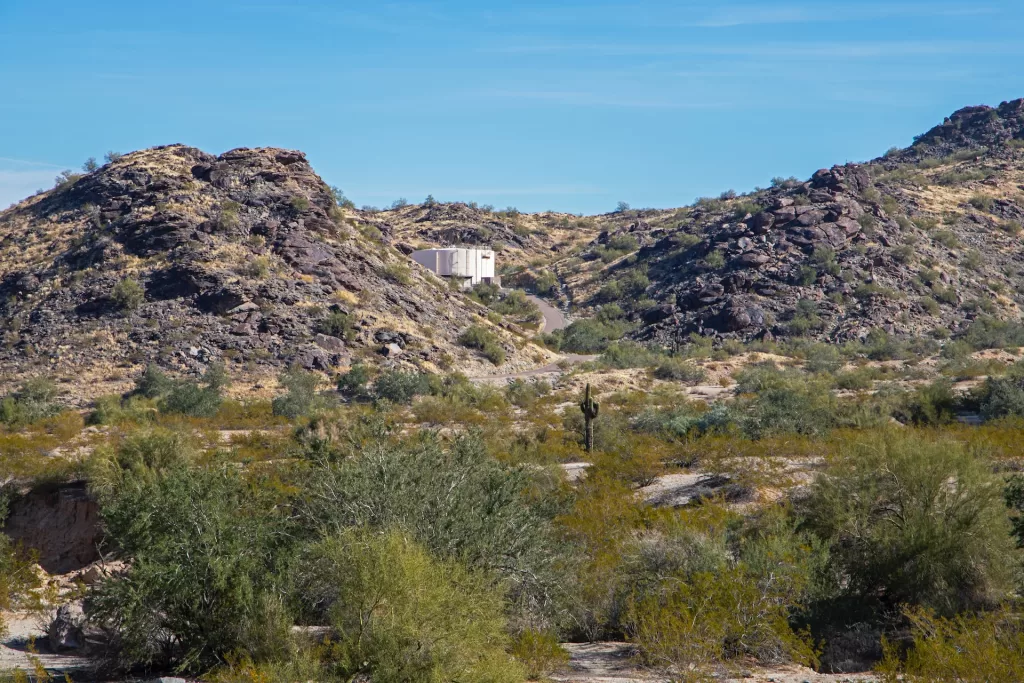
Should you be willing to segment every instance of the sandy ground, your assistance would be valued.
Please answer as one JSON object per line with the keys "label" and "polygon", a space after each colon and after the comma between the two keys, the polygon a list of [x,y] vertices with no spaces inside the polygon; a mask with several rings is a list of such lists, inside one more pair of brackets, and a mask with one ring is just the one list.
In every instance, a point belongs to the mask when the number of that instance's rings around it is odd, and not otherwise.
{"label": "sandy ground", "polygon": [[44,630],[38,615],[23,613],[6,613],[4,617],[8,627],[8,634],[0,643],[0,672],[9,672],[19,669],[26,671],[34,671],[34,660],[37,659],[48,671],[57,675],[81,669],[88,665],[88,660],[68,653],[55,654],[50,652]]}
{"label": "sandy ground", "polygon": [[[570,654],[570,662],[566,671],[553,675],[552,679],[561,683],[671,683],[673,678],[638,667],[632,656],[633,650],[631,644],[619,642],[571,643],[563,644]],[[717,679],[732,683],[861,683],[876,682],[877,678],[869,674],[821,674],[804,667],[789,666],[770,669],[753,669],[741,671],[735,676]]]}

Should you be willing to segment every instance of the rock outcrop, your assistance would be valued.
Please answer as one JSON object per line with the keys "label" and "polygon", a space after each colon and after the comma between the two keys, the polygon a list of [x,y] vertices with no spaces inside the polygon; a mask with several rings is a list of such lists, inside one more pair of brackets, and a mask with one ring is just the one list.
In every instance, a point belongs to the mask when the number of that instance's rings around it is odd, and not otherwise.
{"label": "rock outcrop", "polygon": [[[345,212],[300,152],[275,148],[233,150],[217,157],[187,146],[173,145],[131,153],[0,213],[0,319],[6,334],[0,349],[0,368],[8,371],[35,366],[35,371],[98,380],[153,362],[178,372],[199,372],[212,361],[234,361],[237,370],[273,372],[289,363],[324,371],[348,366],[356,354],[418,365],[474,368],[481,360],[455,343],[458,334],[470,324],[485,324],[485,310],[457,294],[384,241],[353,212]],[[405,339],[400,355],[376,340],[382,331]],[[514,365],[518,350],[507,331],[498,330]]]}
{"label": "rock outcrop", "polygon": [[[777,180],[774,187],[738,197],[733,192],[676,211],[649,211],[620,217],[620,227],[601,234],[576,261],[568,261],[559,270],[580,307],[594,311],[605,303],[622,303],[635,324],[634,338],[670,346],[686,342],[691,334],[739,340],[800,336],[835,341],[862,339],[875,330],[902,337],[944,336],[963,329],[980,315],[1019,319],[1024,297],[1024,254],[1021,249],[1021,221],[1024,211],[1024,99],[998,106],[962,109],[905,150],[895,150],[874,161],[819,170],[807,181]],[[594,271],[595,259],[621,236],[630,235],[640,247],[633,255]],[[617,291],[630,292],[627,298],[614,300]],[[605,287],[617,280],[621,287]]]}

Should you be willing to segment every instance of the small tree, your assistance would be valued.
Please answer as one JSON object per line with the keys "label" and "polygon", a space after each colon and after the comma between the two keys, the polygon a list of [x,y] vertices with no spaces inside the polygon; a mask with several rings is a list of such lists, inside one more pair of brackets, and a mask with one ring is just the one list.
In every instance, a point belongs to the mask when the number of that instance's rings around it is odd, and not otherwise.
{"label": "small tree", "polygon": [[315,373],[307,371],[297,367],[293,367],[282,373],[279,379],[282,386],[286,389],[286,393],[273,399],[272,408],[274,414],[292,419],[317,413],[326,407],[326,399],[316,392],[321,378]]}
{"label": "small tree", "polygon": [[630,204],[624,201],[619,201],[616,208],[616,213],[624,213],[630,210]]}
{"label": "small tree", "polygon": [[368,397],[368,392],[367,385],[371,377],[370,369],[365,365],[361,363],[354,363],[347,372],[342,374],[338,377],[337,388],[340,393],[347,398],[354,399],[363,399]]}
{"label": "small tree", "polygon": [[89,173],[94,171],[98,169],[99,165],[94,157],[90,157],[83,163],[82,168],[84,172]]}
{"label": "small tree", "polygon": [[111,299],[118,308],[124,312],[129,313],[135,310],[144,302],[145,296],[144,288],[138,280],[129,277],[122,280],[116,284],[111,292]]}
{"label": "small tree", "polygon": [[315,549],[313,573],[330,596],[329,618],[338,639],[331,651],[348,680],[360,680],[367,674],[376,682],[463,680],[487,683],[517,683],[525,678],[518,664],[504,652],[509,645],[502,608],[502,597],[485,574],[471,572],[458,563],[433,559],[424,549],[395,532],[383,534],[352,530],[323,542]]}

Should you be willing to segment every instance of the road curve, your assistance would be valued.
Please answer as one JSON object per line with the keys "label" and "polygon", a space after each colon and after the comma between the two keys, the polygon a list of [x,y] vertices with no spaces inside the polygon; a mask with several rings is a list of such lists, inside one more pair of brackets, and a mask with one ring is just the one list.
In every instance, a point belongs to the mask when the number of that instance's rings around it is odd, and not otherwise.
{"label": "road curve", "polygon": [[534,295],[527,295],[527,298],[536,304],[542,313],[544,321],[542,333],[549,334],[557,330],[565,328],[567,324],[564,314],[559,310],[546,301]]}

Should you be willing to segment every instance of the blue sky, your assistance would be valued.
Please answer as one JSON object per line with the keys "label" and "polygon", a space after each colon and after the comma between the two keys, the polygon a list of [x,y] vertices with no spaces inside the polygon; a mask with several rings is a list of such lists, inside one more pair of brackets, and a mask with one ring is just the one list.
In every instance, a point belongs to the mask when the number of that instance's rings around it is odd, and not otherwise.
{"label": "blue sky", "polygon": [[636,207],[684,205],[699,196],[766,185],[773,175],[806,177],[819,167],[877,156],[893,145],[905,145],[960,106],[1024,98],[1024,4],[1016,0],[833,2],[575,2],[326,2],[274,0],[91,0],[0,0],[0,207],[51,183],[56,172],[102,154],[182,141],[216,154],[239,146],[279,146],[304,150],[325,181],[342,187],[357,204],[387,205],[396,198],[479,201],[502,207],[594,213],[610,211],[620,199]]}

